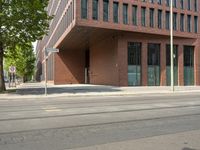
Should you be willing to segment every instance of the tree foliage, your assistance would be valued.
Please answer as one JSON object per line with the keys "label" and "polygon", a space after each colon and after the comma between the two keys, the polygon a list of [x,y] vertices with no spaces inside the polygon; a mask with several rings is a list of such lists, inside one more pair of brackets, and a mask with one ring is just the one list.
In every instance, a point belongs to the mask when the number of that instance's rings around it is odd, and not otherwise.
{"label": "tree foliage", "polygon": [[15,50],[16,46],[17,45],[21,45],[35,41],[41,39],[44,34],[47,33],[49,22],[51,18],[47,13],[46,8],[49,0],[0,0],[0,91],[1,91],[5,90],[5,87],[3,79],[3,57],[5,50]]}
{"label": "tree foliage", "polygon": [[26,81],[31,78],[34,73],[35,65],[35,55],[33,51],[33,47],[31,43],[27,44],[21,45],[16,45],[15,50],[8,50],[6,54],[5,55],[5,68],[8,72],[10,66],[16,66],[17,76],[21,77],[25,81]]}

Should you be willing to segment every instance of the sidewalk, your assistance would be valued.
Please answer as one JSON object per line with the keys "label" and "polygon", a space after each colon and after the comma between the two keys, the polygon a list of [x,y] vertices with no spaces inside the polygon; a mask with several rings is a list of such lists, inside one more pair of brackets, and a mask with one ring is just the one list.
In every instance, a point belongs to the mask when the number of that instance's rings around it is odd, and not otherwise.
{"label": "sidewalk", "polygon": [[[126,95],[127,96],[140,94],[138,95],[149,94],[167,94],[172,93],[171,88],[166,86],[160,87],[116,87],[112,86],[96,85],[79,84],[69,85],[55,85],[49,84],[48,87],[48,97],[62,97],[66,96],[70,97],[79,96],[122,96]],[[22,98],[29,97],[44,97],[44,83],[26,83],[18,86],[16,90],[16,93],[10,94],[2,94],[1,93],[0,98],[5,98],[14,97],[18,98],[18,97]],[[175,87],[175,92],[173,93],[189,93],[187,92],[194,93],[199,92],[200,94],[200,86],[196,86],[190,87]]]}

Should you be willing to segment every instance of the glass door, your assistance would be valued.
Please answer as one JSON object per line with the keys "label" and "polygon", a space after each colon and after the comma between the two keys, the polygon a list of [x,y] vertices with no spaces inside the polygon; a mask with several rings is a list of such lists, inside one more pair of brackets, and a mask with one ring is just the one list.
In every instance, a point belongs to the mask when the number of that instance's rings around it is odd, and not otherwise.
{"label": "glass door", "polygon": [[192,46],[184,46],[184,85],[188,86],[193,85],[194,85],[194,47]]}
{"label": "glass door", "polygon": [[148,85],[151,86],[159,86],[160,84],[160,44],[148,44]]}
{"label": "glass door", "polygon": [[132,42],[128,44],[128,85],[131,86],[140,86],[141,84],[141,43]]}

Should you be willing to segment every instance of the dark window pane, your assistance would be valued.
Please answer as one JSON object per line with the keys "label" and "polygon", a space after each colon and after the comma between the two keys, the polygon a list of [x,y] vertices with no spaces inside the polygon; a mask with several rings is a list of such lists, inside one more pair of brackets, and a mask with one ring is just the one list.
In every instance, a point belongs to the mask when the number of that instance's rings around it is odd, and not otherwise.
{"label": "dark window pane", "polygon": [[88,1],[86,0],[81,0],[81,18],[86,19],[87,19],[87,11]]}
{"label": "dark window pane", "polygon": [[137,25],[137,6],[135,5],[133,6],[132,7],[132,19],[133,25]]}
{"label": "dark window pane", "polygon": [[119,14],[119,7],[118,9],[119,5],[118,7],[118,2],[113,2],[113,19],[114,23],[118,23],[118,22],[119,17],[118,19]]}
{"label": "dark window pane", "polygon": [[146,9],[147,8],[143,7],[141,9],[141,22],[142,26],[146,26]]}
{"label": "dark window pane", "polygon": [[161,30],[162,26],[162,10],[158,10],[158,28],[160,28]]}
{"label": "dark window pane", "polygon": [[103,19],[104,21],[108,21],[109,13],[109,4],[108,0],[104,0],[103,3]]}
{"label": "dark window pane", "polygon": [[93,10],[92,8],[93,12],[93,18],[94,20],[98,20],[98,0],[93,0]]}
{"label": "dark window pane", "polygon": [[128,4],[123,4],[123,22],[124,24],[128,24]]}
{"label": "dark window pane", "polygon": [[150,11],[150,27],[154,27],[154,9],[151,8]]}

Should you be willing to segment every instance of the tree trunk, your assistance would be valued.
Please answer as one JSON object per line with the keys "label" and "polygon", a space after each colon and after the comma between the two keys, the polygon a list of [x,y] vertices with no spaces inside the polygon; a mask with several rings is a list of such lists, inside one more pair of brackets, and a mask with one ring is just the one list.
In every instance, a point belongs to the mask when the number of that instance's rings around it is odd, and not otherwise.
{"label": "tree trunk", "polygon": [[0,44],[0,92],[2,92],[6,90],[5,86],[4,77],[3,63],[3,45],[1,41]]}

